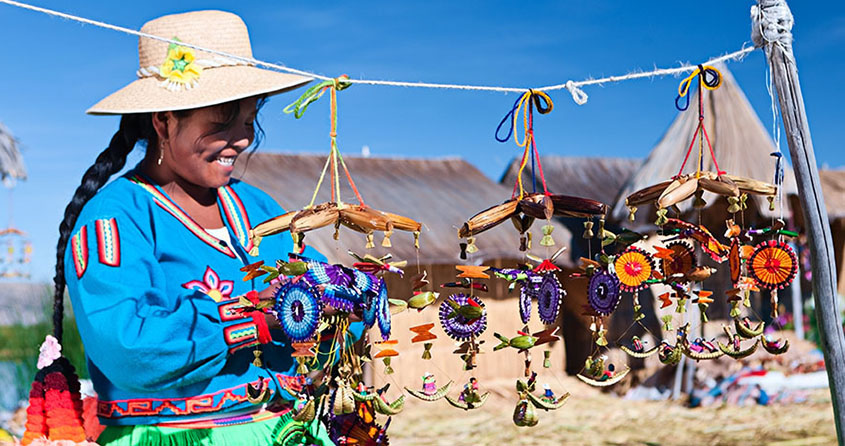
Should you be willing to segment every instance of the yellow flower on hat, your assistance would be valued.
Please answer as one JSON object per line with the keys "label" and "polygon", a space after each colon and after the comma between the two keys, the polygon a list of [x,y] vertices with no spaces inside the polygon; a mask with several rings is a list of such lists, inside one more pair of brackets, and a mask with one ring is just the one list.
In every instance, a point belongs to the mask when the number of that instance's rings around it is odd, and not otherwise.
{"label": "yellow flower on hat", "polygon": [[179,89],[183,86],[189,89],[196,85],[202,72],[202,66],[196,63],[195,58],[194,51],[187,47],[174,44],[170,44],[168,48],[168,53],[164,62],[159,68],[159,74],[165,79],[163,85],[170,89]]}

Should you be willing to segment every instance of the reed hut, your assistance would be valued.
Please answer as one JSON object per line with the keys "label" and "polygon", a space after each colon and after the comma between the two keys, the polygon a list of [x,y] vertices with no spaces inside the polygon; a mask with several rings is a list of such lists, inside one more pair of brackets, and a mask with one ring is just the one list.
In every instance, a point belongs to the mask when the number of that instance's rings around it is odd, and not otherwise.
{"label": "reed hut", "polygon": [[[419,252],[414,250],[412,234],[395,231],[391,238],[392,248],[383,248],[377,235],[374,249],[365,250],[365,235],[341,227],[339,240],[333,240],[331,228],[309,232],[303,241],[326,255],[330,262],[351,262],[347,250],[379,256],[389,251],[395,260],[408,260],[405,279],[389,273],[386,277],[391,298],[408,298],[412,294],[408,278],[421,270],[426,270],[433,289],[445,296],[462,290],[440,288],[440,284],[455,281],[456,264],[481,264],[500,267],[516,265],[524,256],[519,250],[519,234],[508,221],[477,236],[478,251],[466,260],[461,260],[457,229],[475,213],[511,198],[511,190],[492,181],[467,161],[457,158],[425,159],[390,158],[368,158],[345,156],[344,160],[365,203],[374,208],[407,216],[423,223]],[[393,333],[399,344],[400,357],[393,360],[394,375],[380,376],[381,365],[374,366],[377,383],[386,379],[402,385],[418,386],[422,372],[443,370],[456,380],[462,375],[460,358],[451,352],[457,347],[440,329],[437,314],[439,302],[419,313],[415,310],[393,316]],[[309,203],[326,159],[326,155],[257,153],[247,159],[239,160],[235,175],[267,192],[286,210],[300,209]],[[492,279],[485,281],[489,287],[489,293],[479,293],[488,308],[488,330],[483,334],[484,348],[488,353],[496,342],[493,331],[512,336],[522,327],[514,292],[508,292],[506,281]],[[521,376],[523,360],[502,361],[510,352],[480,355],[476,377],[483,381],[488,378]],[[435,321],[434,333],[438,336],[432,349],[432,360],[421,360],[422,345],[408,342],[413,335],[409,327]],[[567,246],[572,234],[562,225],[553,221],[553,234],[558,246]],[[358,203],[344,178],[341,182],[342,200],[349,203]],[[330,200],[330,188],[325,184],[317,195],[316,204]],[[562,342],[553,347],[553,361],[563,364]],[[570,268],[574,265],[568,257],[558,260],[561,267]],[[532,228],[534,241],[541,239],[540,224]],[[273,237],[289,237],[287,232]]]}
{"label": "reed hut", "polygon": [[837,288],[839,295],[845,295],[845,169],[829,170],[824,169],[819,171],[824,198],[833,237],[833,244],[837,269],[838,284]]}

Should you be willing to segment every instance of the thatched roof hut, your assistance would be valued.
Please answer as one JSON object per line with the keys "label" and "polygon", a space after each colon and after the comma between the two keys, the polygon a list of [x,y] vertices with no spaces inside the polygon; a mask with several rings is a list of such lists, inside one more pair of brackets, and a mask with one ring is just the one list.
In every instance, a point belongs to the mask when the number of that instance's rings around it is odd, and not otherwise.
{"label": "thatched roof hut", "polygon": [[832,221],[839,219],[845,219],[845,169],[830,170],[822,169],[819,172],[825,203],[828,214],[828,218]]}
{"label": "thatched roof hut", "polygon": [[[414,249],[412,235],[396,231],[391,238],[393,246],[390,250],[396,259],[405,259],[414,264],[418,253],[420,264],[449,264],[460,263],[457,230],[469,217],[488,207],[502,202],[511,196],[511,190],[493,182],[467,161],[457,158],[426,159],[390,158],[365,158],[346,156],[345,161],[366,204],[380,210],[397,213],[423,222],[419,253]],[[309,203],[327,155],[257,153],[246,163],[239,163],[235,175],[269,193],[287,210],[298,209]],[[477,263],[485,263],[497,259],[518,259],[523,256],[518,250],[519,235],[508,221],[476,237],[479,251],[470,259]],[[306,243],[316,248],[329,257],[330,261],[348,262],[347,249],[364,252],[364,235],[342,228],[339,242],[332,240],[332,229],[314,231],[306,236]],[[554,238],[564,245],[571,235],[563,226],[556,224]],[[341,183],[343,201],[352,203],[357,202],[344,177]],[[317,196],[317,203],[328,201],[330,196],[329,184],[324,184]],[[385,252],[377,241],[373,254]],[[537,241],[542,235],[538,224],[534,230]]]}
{"label": "thatched roof hut", "polygon": [[[614,204],[620,191],[630,177],[636,170],[641,163],[640,159],[596,157],[542,156],[541,161],[549,192],[575,196],[597,200],[610,206]],[[500,180],[501,184],[510,187],[516,181],[521,159],[514,158]],[[523,182],[530,185],[530,168],[526,168],[523,172]]]}
{"label": "thatched roof hut", "polygon": [[[719,168],[733,175],[742,176],[762,181],[772,182],[775,162],[770,154],[776,150],[769,133],[763,125],[734,78],[725,66],[718,66],[723,78],[721,87],[714,91],[704,90],[704,106],[705,126],[714,150]],[[625,198],[632,193],[653,184],[669,179],[677,174],[686,154],[698,123],[697,92],[691,87],[690,108],[679,114],[646,159],[629,179],[623,188],[611,211],[613,217],[620,220],[627,216],[628,210],[625,204]],[[787,165],[785,169],[784,190],[785,196],[798,193],[792,169]],[[758,215],[769,217],[773,215],[766,200],[753,198]],[[703,197],[710,205],[727,206],[726,202],[707,192]],[[717,171],[708,152],[703,158],[703,170]],[[691,209],[692,199],[678,204],[683,213]],[[694,171],[697,160],[692,158],[687,164],[685,173]],[[638,219],[643,219],[645,213],[643,208],[637,215]],[[648,220],[652,219],[652,212],[645,216]]]}
{"label": "thatched roof hut", "polygon": [[837,170],[820,170],[819,172],[824,198],[832,233],[835,259],[837,267],[838,287],[839,294],[845,295],[845,169],[839,169]]}
{"label": "thatched roof hut", "polygon": [[16,138],[14,137],[6,126],[0,123],[0,178],[5,184],[10,185],[17,179],[25,180],[27,176],[23,161]]}

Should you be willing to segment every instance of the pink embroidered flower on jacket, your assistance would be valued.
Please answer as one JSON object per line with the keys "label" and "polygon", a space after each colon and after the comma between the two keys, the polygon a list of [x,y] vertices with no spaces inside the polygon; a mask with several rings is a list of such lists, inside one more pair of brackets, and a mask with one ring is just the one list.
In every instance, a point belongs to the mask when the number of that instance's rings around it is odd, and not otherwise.
{"label": "pink embroidered flower on jacket", "polygon": [[212,298],[215,302],[219,302],[225,299],[230,299],[234,286],[234,282],[230,280],[220,280],[218,274],[209,267],[207,267],[202,281],[195,280],[182,284],[184,288],[200,291]]}

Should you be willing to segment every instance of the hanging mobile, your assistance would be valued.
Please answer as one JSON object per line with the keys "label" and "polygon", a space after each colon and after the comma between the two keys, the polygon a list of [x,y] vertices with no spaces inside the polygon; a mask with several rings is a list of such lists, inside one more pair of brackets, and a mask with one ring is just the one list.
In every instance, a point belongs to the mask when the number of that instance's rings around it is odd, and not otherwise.
{"label": "hanging mobile", "polygon": [[[459,238],[473,239],[470,245],[474,247],[475,236],[496,226],[507,220],[511,220],[521,236],[520,251],[530,250],[530,240],[528,231],[535,219],[550,221],[553,216],[588,218],[605,215],[608,206],[600,202],[584,198],[553,194],[548,191],[534,135],[533,122],[533,112],[535,107],[540,114],[546,114],[552,111],[553,103],[547,94],[541,91],[530,90],[519,97],[512,108],[502,120],[496,132],[496,139],[501,142],[509,141],[512,133],[518,146],[524,148],[516,182],[511,198],[503,203],[489,208],[477,214],[464,223],[458,232]],[[543,188],[542,192],[526,192],[523,186],[522,174],[529,161],[536,162]],[[555,243],[552,237],[554,226],[547,224],[542,229],[544,235],[539,244],[552,247]],[[520,113],[523,113],[524,140],[520,142],[514,129],[519,119]],[[498,134],[505,122],[509,124],[509,131],[506,137],[500,138]]]}
{"label": "hanging mobile", "polygon": [[[415,245],[421,229],[421,224],[407,217],[374,209],[365,204],[356,186],[338,149],[336,140],[337,130],[337,91],[345,89],[352,84],[345,82],[346,75],[339,78],[321,83],[309,88],[301,98],[284,110],[288,113],[294,113],[297,118],[301,117],[309,104],[315,101],[326,91],[330,91],[331,101],[331,137],[330,151],[310,203],[303,209],[289,212],[258,224],[249,231],[249,238],[253,246],[250,255],[258,255],[258,247],[263,237],[283,232],[290,231],[298,247],[302,247],[302,238],[306,232],[330,225],[343,226],[367,235],[367,248],[373,247],[372,236],[375,231],[382,231],[385,236],[384,246],[390,246],[389,237],[395,229],[414,232]],[[356,205],[343,203],[340,198],[340,182],[339,167],[342,167],[359,203]],[[315,199],[327,172],[331,174],[331,201],[315,205]]]}

